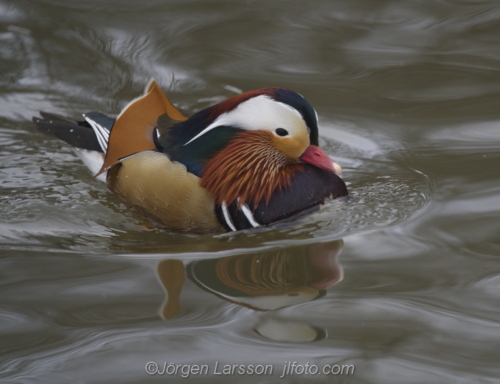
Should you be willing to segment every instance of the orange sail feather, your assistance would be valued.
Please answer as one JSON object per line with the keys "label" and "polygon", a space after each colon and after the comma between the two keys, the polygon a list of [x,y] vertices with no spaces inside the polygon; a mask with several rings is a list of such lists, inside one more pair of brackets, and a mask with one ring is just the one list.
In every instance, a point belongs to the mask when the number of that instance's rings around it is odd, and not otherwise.
{"label": "orange sail feather", "polygon": [[167,114],[172,120],[183,121],[187,119],[170,101],[160,88],[153,78],[146,87],[144,95],[130,102],[123,110],[117,118],[110,135],[108,146],[103,166],[96,175],[97,176],[103,173],[126,157],[142,151],[155,149],[152,132],[160,115]]}

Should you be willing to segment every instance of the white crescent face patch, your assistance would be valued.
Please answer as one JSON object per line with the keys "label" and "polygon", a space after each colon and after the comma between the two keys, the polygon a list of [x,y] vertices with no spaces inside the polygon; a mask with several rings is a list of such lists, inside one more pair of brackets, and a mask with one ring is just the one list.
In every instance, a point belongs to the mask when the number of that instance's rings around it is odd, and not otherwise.
{"label": "white crescent face patch", "polygon": [[308,134],[308,128],[301,114],[294,108],[284,103],[279,102],[266,95],[259,95],[243,102],[231,111],[222,114],[201,132],[183,145],[186,145],[200,137],[211,130],[219,126],[234,126],[246,130],[262,130],[269,131],[276,135],[276,129],[281,128],[286,129],[290,137],[298,136]]}

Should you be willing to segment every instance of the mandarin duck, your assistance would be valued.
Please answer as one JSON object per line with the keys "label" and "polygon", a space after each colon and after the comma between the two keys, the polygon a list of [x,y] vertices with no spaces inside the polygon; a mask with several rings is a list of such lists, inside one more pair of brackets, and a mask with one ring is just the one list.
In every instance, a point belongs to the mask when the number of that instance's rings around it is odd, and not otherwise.
{"label": "mandarin duck", "polygon": [[83,113],[84,120],[79,122],[59,115],[41,112],[41,117],[34,117],[33,121],[43,133],[53,135],[71,145],[96,178],[105,181],[109,189],[150,221],[171,232],[186,234],[215,234],[263,226],[304,215],[319,209],[326,199],[347,196],[348,192],[344,181],[337,175],[342,169],[319,148],[317,114],[308,102],[298,93],[283,88],[264,88],[240,94],[193,114],[189,114],[175,107],[161,90],[155,81],[151,80],[147,86],[144,95],[130,102],[115,119],[98,112]]}

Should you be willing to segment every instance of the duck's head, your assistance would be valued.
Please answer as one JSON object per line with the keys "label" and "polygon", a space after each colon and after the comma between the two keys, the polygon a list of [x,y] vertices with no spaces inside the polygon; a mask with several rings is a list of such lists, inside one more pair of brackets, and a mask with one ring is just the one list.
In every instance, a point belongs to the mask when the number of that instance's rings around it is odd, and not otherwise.
{"label": "duck's head", "polygon": [[201,174],[201,184],[215,196],[218,203],[229,203],[237,199],[242,203],[251,200],[255,203],[269,198],[274,190],[279,187],[286,187],[292,174],[301,168],[304,163],[341,174],[341,167],[330,159],[318,145],[318,121],[316,112],[303,96],[295,92],[279,88],[264,88],[234,96],[214,106],[199,112],[183,123],[181,140],[184,154],[197,153],[198,159],[205,158]]}

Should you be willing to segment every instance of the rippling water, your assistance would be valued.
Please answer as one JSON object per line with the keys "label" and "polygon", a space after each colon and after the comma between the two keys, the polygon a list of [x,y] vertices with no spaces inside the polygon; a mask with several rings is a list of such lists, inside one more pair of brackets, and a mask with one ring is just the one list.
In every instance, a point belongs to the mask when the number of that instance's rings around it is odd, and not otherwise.
{"label": "rippling water", "polygon": [[[122,1],[0,0],[0,274],[0,351],[0,382],[49,383],[186,382],[181,374],[147,375],[145,364],[207,365],[210,372],[188,378],[200,382],[319,383],[494,383],[500,376],[500,225],[500,6],[497,1],[282,1]],[[267,228],[211,237],[184,237],[154,229],[91,177],[68,146],[38,133],[29,119],[41,109],[75,117],[84,111],[97,110],[113,115],[140,93],[150,77],[155,77],[179,107],[198,110],[239,92],[266,86],[288,87],[304,94],[319,113],[321,145],[342,167],[351,195],[349,202],[331,202],[321,211],[298,221]],[[355,365],[354,374],[290,374],[280,379],[287,361],[303,365]],[[213,375],[216,364],[273,365],[273,374]]]}

